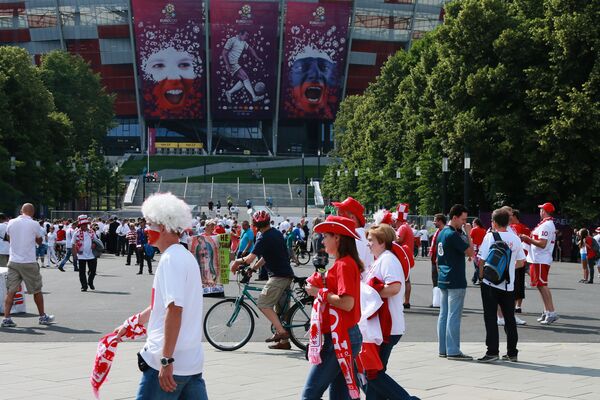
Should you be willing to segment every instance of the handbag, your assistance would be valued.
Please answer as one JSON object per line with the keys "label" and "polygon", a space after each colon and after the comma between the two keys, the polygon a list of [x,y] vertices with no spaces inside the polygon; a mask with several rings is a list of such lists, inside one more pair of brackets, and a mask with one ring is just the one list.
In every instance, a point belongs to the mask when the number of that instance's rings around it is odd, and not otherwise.
{"label": "handbag", "polygon": [[100,258],[102,255],[104,250],[104,246],[101,240],[100,240],[94,235],[92,239],[92,243],[95,244],[95,248],[92,248],[92,252],[95,258]]}

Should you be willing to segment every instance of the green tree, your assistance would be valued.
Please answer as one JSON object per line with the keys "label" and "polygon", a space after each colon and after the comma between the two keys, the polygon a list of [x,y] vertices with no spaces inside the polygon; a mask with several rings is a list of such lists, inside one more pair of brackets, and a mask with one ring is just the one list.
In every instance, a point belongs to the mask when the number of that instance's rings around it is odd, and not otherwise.
{"label": "green tree", "polygon": [[114,126],[114,113],[113,109],[114,95],[108,94],[102,85],[100,75],[93,72],[87,63],[80,56],[67,53],[63,51],[53,51],[43,57],[40,67],[41,76],[46,86],[53,95],[57,110],[66,114],[72,122],[74,135],[72,146],[74,150],[84,152],[93,140],[100,142],[108,130]]}

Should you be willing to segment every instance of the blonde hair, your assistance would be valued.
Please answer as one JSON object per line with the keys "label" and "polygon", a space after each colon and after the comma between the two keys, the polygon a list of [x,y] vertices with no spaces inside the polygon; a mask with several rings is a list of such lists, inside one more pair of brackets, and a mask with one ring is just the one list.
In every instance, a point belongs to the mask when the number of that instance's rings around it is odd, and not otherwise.
{"label": "blonde hair", "polygon": [[384,243],[387,250],[391,250],[392,245],[396,238],[395,230],[385,223],[380,225],[374,225],[370,227],[366,234],[367,239],[372,236],[374,238],[380,243]]}

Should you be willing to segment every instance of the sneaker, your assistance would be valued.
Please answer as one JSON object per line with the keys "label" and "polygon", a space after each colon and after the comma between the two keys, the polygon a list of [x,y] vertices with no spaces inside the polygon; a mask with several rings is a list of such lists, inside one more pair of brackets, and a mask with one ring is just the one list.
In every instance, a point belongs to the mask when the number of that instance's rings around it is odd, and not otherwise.
{"label": "sneaker", "polygon": [[546,313],[544,312],[542,312],[541,316],[538,318],[537,319],[538,322],[541,322],[545,320],[546,318]]}
{"label": "sneaker", "polygon": [[517,325],[526,325],[527,323],[526,321],[519,318],[520,317],[515,316],[515,321]]}
{"label": "sneaker", "polygon": [[513,356],[503,355],[502,357],[502,361],[514,362],[518,362],[518,360],[517,356]]}
{"label": "sneaker", "polygon": [[505,325],[505,321],[504,318],[498,318],[497,321],[497,325],[499,326],[503,326]]}
{"label": "sneaker", "polygon": [[39,324],[42,325],[49,325],[53,323],[55,318],[53,315],[44,314],[44,315],[39,317]]}
{"label": "sneaker", "polygon": [[546,325],[549,325],[553,323],[559,319],[559,316],[556,314],[548,314],[544,320],[539,323]]}
{"label": "sneaker", "polygon": [[13,328],[17,326],[11,318],[5,318],[2,320],[1,327],[6,327]]}
{"label": "sneaker", "polygon": [[403,306],[404,309],[410,309],[411,307],[410,303],[404,303]]}
{"label": "sneaker", "polygon": [[59,270],[62,272],[65,272],[64,268],[61,266],[59,266],[58,269]]}
{"label": "sneaker", "polygon": [[477,359],[478,362],[483,363],[487,363],[497,361],[499,358],[499,356],[495,355],[490,355],[486,354],[482,357]]}
{"label": "sneaker", "polygon": [[448,355],[447,358],[448,360],[467,361],[472,361],[473,359],[473,357],[460,353],[461,354],[453,355]]}
{"label": "sneaker", "polygon": [[447,355],[445,354],[438,354],[438,357],[443,358],[447,358]]}

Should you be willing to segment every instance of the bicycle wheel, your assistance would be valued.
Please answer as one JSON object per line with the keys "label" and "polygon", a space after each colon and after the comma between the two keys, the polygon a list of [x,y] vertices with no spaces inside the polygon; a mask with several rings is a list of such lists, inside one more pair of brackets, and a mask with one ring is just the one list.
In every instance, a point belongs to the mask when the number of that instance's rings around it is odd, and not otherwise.
{"label": "bicycle wheel", "polygon": [[292,306],[288,313],[288,317],[286,320],[286,327],[290,333],[290,339],[299,349],[306,350],[309,342],[310,320],[313,302],[310,298],[301,300],[303,303],[297,303]]}
{"label": "bicycle wheel", "polygon": [[216,303],[210,308],[206,314],[203,326],[204,334],[208,342],[214,347],[223,351],[232,351],[240,348],[246,344],[250,339],[254,330],[254,319],[253,314],[249,306],[242,302],[239,308],[236,308],[236,299],[226,299]]}
{"label": "bicycle wheel", "polygon": [[297,258],[300,265],[307,265],[311,258],[311,254],[308,251],[304,250],[299,250],[297,253]]}

